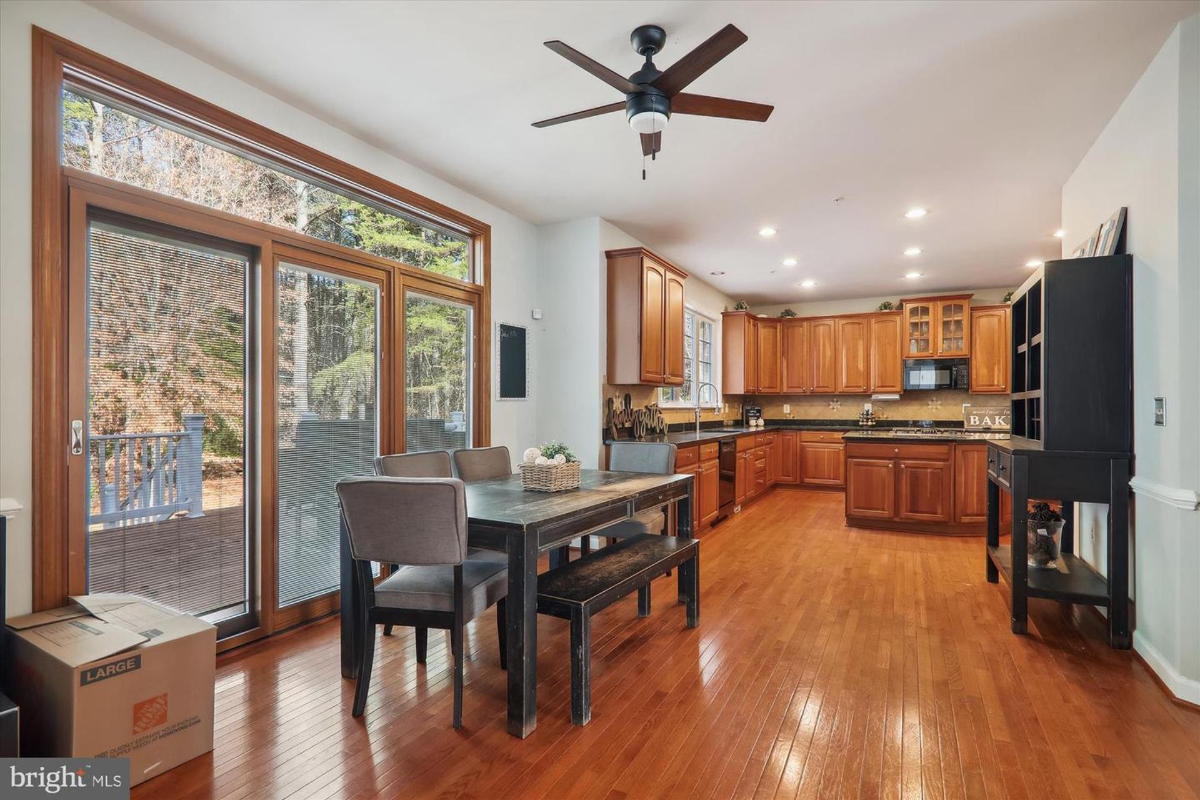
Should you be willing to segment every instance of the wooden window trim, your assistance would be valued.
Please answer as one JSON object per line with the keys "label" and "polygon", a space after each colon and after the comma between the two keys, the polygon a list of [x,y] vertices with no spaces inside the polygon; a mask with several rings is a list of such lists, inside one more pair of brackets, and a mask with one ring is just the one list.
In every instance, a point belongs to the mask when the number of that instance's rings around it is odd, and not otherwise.
{"label": "wooden window trim", "polygon": [[[289,138],[35,26],[33,30],[32,131],[32,405],[32,511],[33,609],[43,610],[63,605],[72,588],[70,535],[71,503],[64,488],[69,485],[70,357],[68,350],[71,317],[68,252],[70,186],[76,186],[106,197],[103,206],[151,204],[162,213],[159,220],[186,229],[192,224],[170,221],[186,215],[192,222],[207,218],[209,228],[230,224],[262,234],[254,237],[266,272],[275,262],[274,249],[291,245],[315,253],[391,272],[393,304],[403,294],[399,287],[406,278],[432,282],[445,294],[461,292],[474,298],[478,311],[474,442],[478,447],[490,444],[491,227],[483,222]],[[474,282],[460,281],[352,249],[140,189],[61,165],[61,94],[67,70],[93,80],[155,102],[155,117],[172,110],[172,121],[241,150],[254,153],[328,185],[471,237]],[[262,308],[274,303],[273,277],[261,287]],[[278,629],[268,618],[274,609],[260,597],[266,631]],[[258,426],[260,442],[275,433],[264,416]],[[273,337],[263,336],[260,360],[273,352]],[[274,393],[263,390],[260,402],[274,402]],[[234,638],[240,643],[257,634],[249,631]],[[400,413],[397,400],[393,391],[392,414]],[[336,598],[326,602],[329,611],[336,609]]]}

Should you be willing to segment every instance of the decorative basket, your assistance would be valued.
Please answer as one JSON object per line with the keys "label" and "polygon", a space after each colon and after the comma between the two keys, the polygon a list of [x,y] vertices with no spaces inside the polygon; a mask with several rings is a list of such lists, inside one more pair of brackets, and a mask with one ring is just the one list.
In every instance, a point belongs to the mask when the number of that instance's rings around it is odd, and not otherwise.
{"label": "decorative basket", "polygon": [[523,489],[528,491],[549,492],[556,492],[578,488],[581,482],[580,461],[574,461],[561,464],[540,465],[524,464],[520,466]]}

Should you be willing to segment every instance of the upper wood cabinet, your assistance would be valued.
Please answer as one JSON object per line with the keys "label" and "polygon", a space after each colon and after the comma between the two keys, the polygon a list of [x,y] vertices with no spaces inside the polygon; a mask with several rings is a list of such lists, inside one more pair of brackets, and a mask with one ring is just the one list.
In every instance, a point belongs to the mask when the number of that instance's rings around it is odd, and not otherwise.
{"label": "upper wood cabinet", "polygon": [[838,344],[836,318],[816,318],[809,320],[810,368],[809,393],[835,393],[837,389]]}
{"label": "upper wood cabinet", "polygon": [[864,393],[868,392],[869,372],[868,357],[870,348],[869,337],[869,320],[867,316],[836,317],[836,348],[837,366],[835,374],[835,390],[839,393]]}
{"label": "upper wood cabinet", "polygon": [[757,392],[758,380],[757,364],[758,342],[758,319],[748,312],[725,312],[722,317],[722,391],[727,394],[753,394]]}
{"label": "upper wood cabinet", "polygon": [[905,327],[904,358],[916,358],[964,357],[969,355],[970,341],[970,295],[955,295],[906,299],[902,301]]}
{"label": "upper wood cabinet", "polygon": [[902,312],[880,312],[869,317],[869,390],[873,393],[899,393],[903,391],[902,324]]}
{"label": "upper wood cabinet", "polygon": [[781,338],[781,319],[759,319],[754,322],[757,329],[757,390],[760,394],[780,392],[782,384],[781,371],[782,361]]}
{"label": "upper wood cabinet", "polygon": [[643,248],[607,251],[608,267],[607,325],[608,339],[608,383],[615,384],[681,385],[683,381],[684,291],[685,272]]}
{"label": "upper wood cabinet", "polygon": [[1008,394],[1009,388],[1011,333],[1011,306],[1004,305],[975,306],[970,309],[970,360],[969,381],[971,393],[991,393]]}
{"label": "upper wood cabinet", "polygon": [[782,374],[782,394],[797,394],[810,392],[811,378],[811,353],[809,341],[809,320],[797,318],[787,318],[782,321],[781,332],[783,361]]}

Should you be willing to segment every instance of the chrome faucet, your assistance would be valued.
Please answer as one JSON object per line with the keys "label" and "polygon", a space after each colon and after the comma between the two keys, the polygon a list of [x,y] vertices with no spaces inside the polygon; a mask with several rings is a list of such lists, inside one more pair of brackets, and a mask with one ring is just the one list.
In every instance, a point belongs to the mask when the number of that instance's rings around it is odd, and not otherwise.
{"label": "chrome faucet", "polygon": [[698,437],[700,432],[701,416],[701,403],[702,391],[704,387],[711,387],[715,395],[716,387],[711,383],[706,382],[700,384],[697,388],[695,415],[696,433]]}

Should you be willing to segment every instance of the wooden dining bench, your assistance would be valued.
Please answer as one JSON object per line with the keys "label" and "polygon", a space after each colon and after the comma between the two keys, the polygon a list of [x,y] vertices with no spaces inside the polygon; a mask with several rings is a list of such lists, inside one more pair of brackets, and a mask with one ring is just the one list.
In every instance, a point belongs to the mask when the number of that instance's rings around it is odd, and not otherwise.
{"label": "wooden dining bench", "polygon": [[570,620],[571,652],[571,707],[572,723],[586,726],[591,716],[590,619],[593,614],[636,590],[638,594],[638,615],[644,617],[651,613],[651,581],[675,568],[680,568],[684,586],[681,598],[686,604],[687,627],[696,628],[699,622],[699,541],[692,539],[652,534],[641,534],[622,540],[541,575],[538,579],[537,609],[539,613]]}

